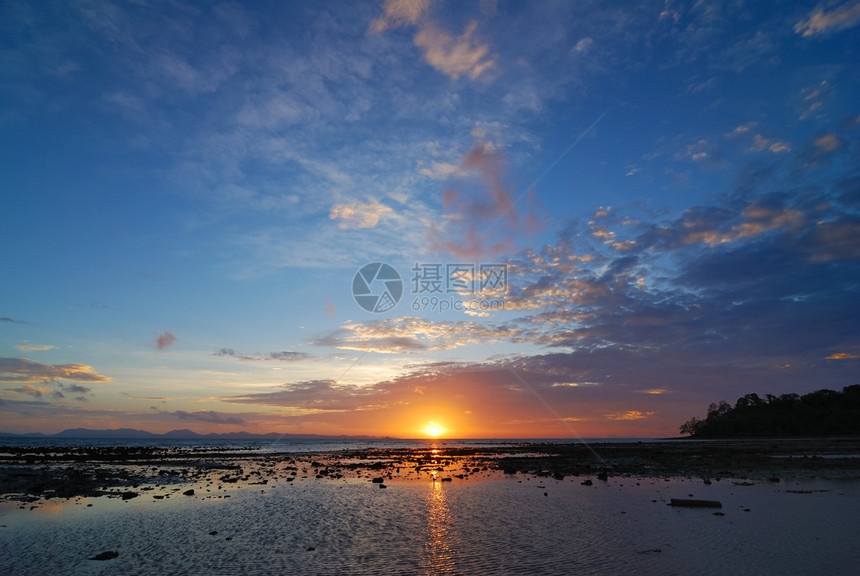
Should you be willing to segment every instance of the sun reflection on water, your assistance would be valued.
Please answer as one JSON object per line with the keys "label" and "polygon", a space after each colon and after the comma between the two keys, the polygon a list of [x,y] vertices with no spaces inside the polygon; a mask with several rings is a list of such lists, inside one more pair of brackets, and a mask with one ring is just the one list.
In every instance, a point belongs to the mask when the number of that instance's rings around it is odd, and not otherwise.
{"label": "sun reflection on water", "polygon": [[425,561],[428,574],[455,574],[455,556],[457,548],[457,539],[450,524],[450,512],[442,482],[438,482],[434,479],[426,496],[427,512],[427,526],[425,542]]}

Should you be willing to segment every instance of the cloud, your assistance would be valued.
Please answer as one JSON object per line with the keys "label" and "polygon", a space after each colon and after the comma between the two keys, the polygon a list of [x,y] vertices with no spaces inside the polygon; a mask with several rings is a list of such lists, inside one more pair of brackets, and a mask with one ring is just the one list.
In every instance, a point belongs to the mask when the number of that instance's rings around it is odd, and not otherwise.
{"label": "cloud", "polygon": [[[475,260],[492,257],[515,249],[514,237],[518,235],[533,235],[543,230],[542,207],[532,189],[517,199],[513,195],[513,189],[505,182],[507,158],[490,143],[479,141],[462,158],[459,169],[462,174],[474,176],[456,180],[448,184],[442,193],[443,219],[442,224],[432,224],[428,230],[428,236],[432,249],[448,253],[456,257]],[[525,214],[517,211],[517,202],[525,198]]]}
{"label": "cloud", "polygon": [[80,364],[49,365],[33,361],[26,358],[0,358],[0,382],[41,382],[61,379],[82,382],[110,382],[111,378],[97,374],[91,366]]}
{"label": "cloud", "polygon": [[477,79],[481,74],[495,66],[495,60],[489,53],[489,45],[476,43],[472,38],[477,26],[477,22],[471,22],[466,28],[462,35],[455,37],[433,25],[426,24],[418,30],[414,38],[414,44],[423,50],[425,60],[435,68],[454,79],[465,76],[473,80]]}
{"label": "cloud", "polygon": [[364,404],[366,399],[376,395],[377,391],[372,388],[366,388],[345,384],[339,384],[332,380],[315,380],[282,385],[278,391],[224,397],[220,400],[232,403],[270,405],[287,407],[305,410],[305,413],[316,413],[322,411],[341,411],[358,409]]}
{"label": "cloud", "polygon": [[518,330],[509,326],[467,321],[438,321],[417,317],[404,317],[360,323],[347,323],[342,328],[315,338],[312,343],[319,346],[330,346],[346,350],[369,351],[381,353],[398,353],[402,354],[419,353],[435,350],[448,350],[472,344],[507,340],[513,338],[518,334]]}
{"label": "cloud", "polygon": [[0,322],[7,323],[15,323],[24,324],[25,322],[18,320],[13,319],[9,317],[0,317]]}
{"label": "cloud", "polygon": [[784,141],[776,139],[766,139],[759,134],[755,134],[752,149],[758,151],[764,150],[766,149],[773,153],[778,153],[789,152],[791,149],[790,145]]}
{"label": "cloud", "polygon": [[245,420],[241,416],[215,411],[196,411],[190,412],[179,410],[172,412],[161,412],[164,414],[172,414],[181,420],[197,422],[202,422],[218,424],[244,424]]}
{"label": "cloud", "polygon": [[21,394],[31,395],[35,398],[42,399],[43,394],[50,393],[54,392],[54,389],[46,387],[35,387],[28,384],[21,387],[16,388],[12,388],[6,389],[6,391]]}
{"label": "cloud", "polygon": [[169,331],[164,331],[156,334],[156,343],[158,350],[162,350],[172,345],[176,341],[176,337]]}
{"label": "cloud", "polygon": [[860,358],[860,356],[853,354],[842,352],[838,353],[835,353],[825,357],[825,359],[830,360],[852,360]]}
{"label": "cloud", "polygon": [[469,23],[462,34],[456,37],[440,27],[429,15],[429,2],[421,0],[386,0],[383,14],[372,22],[369,29],[373,33],[379,33],[389,29],[405,26],[417,27],[413,40],[414,44],[421,49],[426,62],[438,70],[454,79],[464,76],[474,80],[495,66],[495,57],[490,54],[489,46],[478,42],[472,39],[478,24],[474,21]]}
{"label": "cloud", "polygon": [[828,11],[820,5],[810,13],[807,19],[797,22],[794,27],[794,32],[804,37],[834,33],[854,26],[860,23],[860,2],[853,0]]}
{"label": "cloud", "polygon": [[332,207],[329,214],[329,218],[333,220],[338,220],[338,226],[342,229],[356,229],[375,228],[378,224],[381,217],[392,212],[391,208],[375,200],[367,203],[337,204]]}
{"label": "cloud", "polygon": [[223,348],[213,354],[216,356],[227,357],[232,357],[244,361],[250,361],[254,362],[263,361],[270,361],[293,362],[304,360],[310,357],[310,355],[302,352],[290,351],[275,351],[271,352],[267,355],[261,354],[244,354],[228,348]]}
{"label": "cloud", "polygon": [[422,16],[427,12],[430,5],[430,0],[385,0],[382,14],[371,23],[370,28],[372,32],[376,33],[406,25],[417,25]]}
{"label": "cloud", "polygon": [[56,347],[52,345],[40,345],[22,344],[14,346],[18,349],[25,352],[40,351],[48,351]]}

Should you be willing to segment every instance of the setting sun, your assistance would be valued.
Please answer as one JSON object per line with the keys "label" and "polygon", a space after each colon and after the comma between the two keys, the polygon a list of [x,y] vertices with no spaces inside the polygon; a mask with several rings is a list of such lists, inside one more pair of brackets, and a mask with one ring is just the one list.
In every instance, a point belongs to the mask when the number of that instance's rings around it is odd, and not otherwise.
{"label": "setting sun", "polygon": [[435,438],[440,436],[448,430],[445,427],[431,420],[421,431],[428,436]]}

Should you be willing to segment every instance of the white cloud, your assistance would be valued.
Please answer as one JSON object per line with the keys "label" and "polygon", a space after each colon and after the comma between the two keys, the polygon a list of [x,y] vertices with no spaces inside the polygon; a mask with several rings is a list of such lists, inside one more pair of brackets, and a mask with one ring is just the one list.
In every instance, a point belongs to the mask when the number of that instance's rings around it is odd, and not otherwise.
{"label": "white cloud", "polygon": [[378,224],[381,217],[392,212],[391,208],[375,200],[367,203],[337,204],[332,207],[329,215],[330,219],[339,221],[338,226],[343,229],[375,228]]}

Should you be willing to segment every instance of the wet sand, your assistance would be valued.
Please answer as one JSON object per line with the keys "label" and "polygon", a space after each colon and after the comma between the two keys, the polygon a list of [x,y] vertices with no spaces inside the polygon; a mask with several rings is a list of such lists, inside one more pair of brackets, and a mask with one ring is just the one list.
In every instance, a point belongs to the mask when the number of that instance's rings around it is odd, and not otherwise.
{"label": "wet sand", "polygon": [[466,481],[505,475],[522,474],[559,479],[579,477],[600,481],[615,477],[729,478],[774,482],[787,478],[860,478],[860,438],[823,438],[819,439],[764,439],[697,441],[688,440],[621,443],[523,443],[500,447],[449,447],[398,449],[375,449],[313,454],[279,453],[258,453],[252,450],[229,450],[194,448],[105,447],[27,448],[0,446],[0,501],[36,502],[53,498],[105,496],[129,499],[141,496],[170,497],[192,483],[216,492],[231,486],[262,486],[312,477],[319,480],[364,479],[380,484],[411,480]]}

